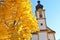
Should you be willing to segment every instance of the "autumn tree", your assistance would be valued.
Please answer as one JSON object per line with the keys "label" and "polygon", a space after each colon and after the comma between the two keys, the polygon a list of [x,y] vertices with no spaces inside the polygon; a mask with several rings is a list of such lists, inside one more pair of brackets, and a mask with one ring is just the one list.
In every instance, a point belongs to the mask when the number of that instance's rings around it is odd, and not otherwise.
{"label": "autumn tree", "polygon": [[0,0],[0,40],[30,40],[30,39],[32,36],[31,32],[32,33],[39,30],[38,28],[38,24],[36,20],[37,19],[33,17],[32,13],[31,9],[32,11],[32,8],[30,0]]}

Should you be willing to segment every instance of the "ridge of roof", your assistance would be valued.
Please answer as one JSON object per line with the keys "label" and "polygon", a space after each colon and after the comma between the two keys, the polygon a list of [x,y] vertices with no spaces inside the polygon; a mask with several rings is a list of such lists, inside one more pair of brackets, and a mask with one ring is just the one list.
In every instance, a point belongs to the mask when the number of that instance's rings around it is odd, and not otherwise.
{"label": "ridge of roof", "polygon": [[48,32],[52,32],[56,33],[56,32],[47,26],[46,25]]}

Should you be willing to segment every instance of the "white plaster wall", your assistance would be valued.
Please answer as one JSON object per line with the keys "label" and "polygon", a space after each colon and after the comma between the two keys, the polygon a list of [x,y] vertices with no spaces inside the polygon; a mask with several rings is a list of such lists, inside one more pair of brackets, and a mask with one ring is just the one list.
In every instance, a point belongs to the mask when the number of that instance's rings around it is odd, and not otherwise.
{"label": "white plaster wall", "polygon": [[38,40],[38,36],[39,35],[36,34],[32,35],[32,40]]}
{"label": "white plaster wall", "polygon": [[45,18],[45,12],[43,10],[42,13],[43,18]]}
{"label": "white plaster wall", "polygon": [[35,17],[39,19],[39,12],[37,11],[36,13],[37,17]]}
{"label": "white plaster wall", "polygon": [[48,40],[47,37],[47,32],[40,32],[39,35],[39,40]]}
{"label": "white plaster wall", "polygon": [[[46,29],[45,19],[42,19],[38,20],[38,25],[41,31],[42,30]],[[43,23],[42,27],[41,24],[41,23]]]}
{"label": "white plaster wall", "polygon": [[48,34],[48,39],[53,40],[54,40],[54,34],[50,33],[52,34]]}

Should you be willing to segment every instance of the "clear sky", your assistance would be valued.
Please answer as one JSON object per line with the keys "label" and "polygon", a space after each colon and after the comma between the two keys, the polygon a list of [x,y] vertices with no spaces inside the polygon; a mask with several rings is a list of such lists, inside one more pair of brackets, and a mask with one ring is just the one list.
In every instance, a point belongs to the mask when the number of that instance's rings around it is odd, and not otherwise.
{"label": "clear sky", "polygon": [[[56,31],[55,37],[56,35],[56,40],[59,40],[60,38],[60,0],[40,0],[42,5],[43,5],[45,10],[46,20],[48,26],[55,31]],[[33,13],[35,13],[35,7],[37,4],[37,0],[31,0],[33,8],[32,9]]]}

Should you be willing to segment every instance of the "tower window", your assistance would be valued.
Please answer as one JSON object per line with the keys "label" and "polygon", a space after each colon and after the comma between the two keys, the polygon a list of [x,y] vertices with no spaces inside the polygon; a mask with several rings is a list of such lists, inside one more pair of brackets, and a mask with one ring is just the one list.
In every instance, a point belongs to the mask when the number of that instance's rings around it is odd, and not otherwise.
{"label": "tower window", "polygon": [[40,18],[42,18],[42,14],[40,14]]}
{"label": "tower window", "polygon": [[41,23],[41,27],[43,24],[44,23]]}

